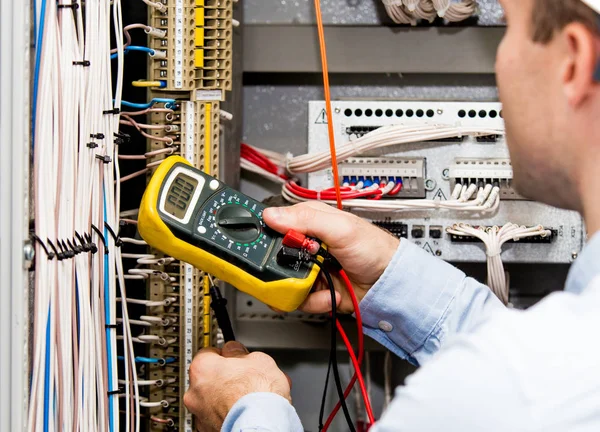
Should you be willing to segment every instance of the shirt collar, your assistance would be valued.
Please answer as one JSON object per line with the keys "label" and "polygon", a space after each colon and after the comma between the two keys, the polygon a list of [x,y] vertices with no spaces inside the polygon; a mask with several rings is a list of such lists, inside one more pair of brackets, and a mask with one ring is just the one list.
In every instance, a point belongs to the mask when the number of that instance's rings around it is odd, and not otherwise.
{"label": "shirt collar", "polygon": [[570,269],[565,288],[568,292],[578,294],[583,292],[596,276],[600,275],[600,231],[590,239],[578,258]]}

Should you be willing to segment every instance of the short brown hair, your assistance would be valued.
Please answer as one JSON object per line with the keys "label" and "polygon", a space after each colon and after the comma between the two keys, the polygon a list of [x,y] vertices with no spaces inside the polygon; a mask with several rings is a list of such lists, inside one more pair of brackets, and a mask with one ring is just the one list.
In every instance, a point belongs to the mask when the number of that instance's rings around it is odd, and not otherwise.
{"label": "short brown hair", "polygon": [[572,22],[581,22],[594,32],[598,33],[598,14],[586,5],[580,0],[534,0],[533,19],[533,38],[534,42],[547,43],[553,39],[555,32],[559,31]]}

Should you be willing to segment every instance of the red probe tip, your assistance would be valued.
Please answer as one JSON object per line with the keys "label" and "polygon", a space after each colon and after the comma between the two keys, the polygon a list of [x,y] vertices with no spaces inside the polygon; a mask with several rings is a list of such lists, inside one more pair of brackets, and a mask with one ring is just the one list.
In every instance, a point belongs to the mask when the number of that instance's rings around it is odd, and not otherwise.
{"label": "red probe tip", "polygon": [[320,249],[320,245],[319,242],[309,238],[303,234],[293,230],[289,230],[284,237],[282,242],[284,246],[297,249],[301,249],[306,251],[310,254],[313,255],[317,254]]}
{"label": "red probe tip", "polygon": [[292,248],[298,249],[302,249],[304,244],[306,240],[306,236],[298,232],[293,230],[289,230],[284,237],[283,241],[283,245]]}

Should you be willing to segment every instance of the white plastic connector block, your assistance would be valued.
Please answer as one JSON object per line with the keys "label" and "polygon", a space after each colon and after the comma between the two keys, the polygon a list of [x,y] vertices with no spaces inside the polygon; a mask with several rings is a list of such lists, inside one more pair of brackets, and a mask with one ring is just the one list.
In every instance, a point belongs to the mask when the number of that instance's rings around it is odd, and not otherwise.
{"label": "white plastic connector block", "polygon": [[513,180],[513,171],[511,163],[509,159],[464,159],[456,159],[454,164],[450,167],[449,176],[453,179],[473,179],[471,180],[484,179]]}
{"label": "white plastic connector block", "polygon": [[166,37],[167,32],[166,30],[162,30],[151,27],[150,27],[145,30],[145,33],[154,37],[160,38],[163,39]]}
{"label": "white plastic connector block", "polygon": [[156,59],[166,59],[167,57],[167,52],[163,50],[154,50],[154,53],[149,55],[153,58]]}

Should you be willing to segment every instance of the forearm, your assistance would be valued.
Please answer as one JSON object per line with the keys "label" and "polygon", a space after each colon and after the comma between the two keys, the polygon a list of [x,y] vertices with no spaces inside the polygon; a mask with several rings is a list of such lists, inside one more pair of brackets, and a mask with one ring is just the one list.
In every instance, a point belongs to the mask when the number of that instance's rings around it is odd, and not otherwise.
{"label": "forearm", "polygon": [[285,398],[273,393],[253,393],[245,396],[238,401],[232,408],[226,418],[221,430],[223,432],[303,432],[303,428],[299,418],[294,408]]}
{"label": "forearm", "polygon": [[496,311],[505,308],[502,304],[485,285],[481,284],[447,263],[432,256],[407,240],[402,240],[400,246],[385,272],[361,302],[360,308],[363,320],[365,333],[385,346],[399,356],[419,365],[425,362],[438,351],[448,338],[455,334],[471,332]]}

